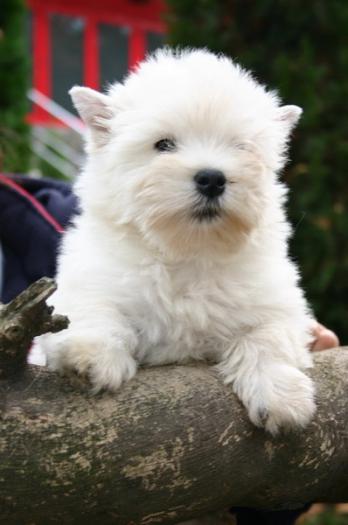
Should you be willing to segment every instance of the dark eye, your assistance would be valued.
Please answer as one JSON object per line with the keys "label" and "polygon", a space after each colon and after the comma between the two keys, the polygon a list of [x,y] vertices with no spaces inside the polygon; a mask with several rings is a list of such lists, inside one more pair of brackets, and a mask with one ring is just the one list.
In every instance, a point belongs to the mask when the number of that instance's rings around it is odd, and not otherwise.
{"label": "dark eye", "polygon": [[154,144],[155,149],[161,152],[170,152],[176,150],[176,145],[173,139],[165,138],[158,141]]}

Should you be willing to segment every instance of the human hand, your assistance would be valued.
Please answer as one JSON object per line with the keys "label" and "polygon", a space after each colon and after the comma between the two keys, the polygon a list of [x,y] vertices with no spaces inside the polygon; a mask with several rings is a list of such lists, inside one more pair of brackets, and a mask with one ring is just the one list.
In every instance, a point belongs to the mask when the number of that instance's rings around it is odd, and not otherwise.
{"label": "human hand", "polygon": [[313,343],[311,347],[311,351],[320,351],[325,350],[339,346],[339,340],[336,334],[321,324],[317,322],[316,323],[313,329],[313,333],[315,338]]}

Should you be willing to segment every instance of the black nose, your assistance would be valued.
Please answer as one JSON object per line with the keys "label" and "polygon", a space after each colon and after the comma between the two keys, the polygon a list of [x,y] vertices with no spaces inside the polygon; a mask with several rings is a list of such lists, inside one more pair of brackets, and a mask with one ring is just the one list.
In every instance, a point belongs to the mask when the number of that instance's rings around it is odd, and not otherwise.
{"label": "black nose", "polygon": [[194,177],[196,187],[201,194],[209,198],[219,197],[224,191],[225,187],[226,179],[225,175],[219,170],[213,169],[203,169],[198,171]]}

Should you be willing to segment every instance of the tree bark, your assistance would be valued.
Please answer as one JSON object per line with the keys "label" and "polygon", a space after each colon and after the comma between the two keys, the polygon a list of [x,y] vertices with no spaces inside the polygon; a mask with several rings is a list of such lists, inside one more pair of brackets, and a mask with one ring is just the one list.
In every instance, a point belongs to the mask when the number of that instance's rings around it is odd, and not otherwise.
{"label": "tree bark", "polygon": [[48,306],[45,301],[56,290],[56,284],[52,279],[46,278],[42,278],[30,286],[7,305],[0,304],[0,379],[8,379],[12,376],[19,376],[25,369],[28,350],[34,337],[49,332],[57,332],[67,327],[68,323],[67,317],[60,315],[53,315],[53,308]]}
{"label": "tree bark", "polygon": [[84,523],[131,525],[145,525],[175,523],[227,507],[236,506],[276,509],[296,507],[311,501],[348,501],[348,349],[338,349],[317,354],[312,374],[317,386],[318,413],[307,429],[272,437],[249,422],[243,406],[212,368],[201,365],[164,367],[144,369],[116,394],[105,393],[92,397],[84,383],[59,376],[39,367],[29,367],[22,376],[0,381],[0,522],[8,525],[75,524]]}

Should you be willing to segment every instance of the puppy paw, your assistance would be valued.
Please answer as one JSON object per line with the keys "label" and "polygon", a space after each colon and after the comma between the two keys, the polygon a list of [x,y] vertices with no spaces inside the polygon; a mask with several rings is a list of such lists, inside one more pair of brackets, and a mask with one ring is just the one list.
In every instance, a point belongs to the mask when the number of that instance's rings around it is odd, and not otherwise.
{"label": "puppy paw", "polygon": [[[250,420],[258,427],[263,427],[269,432],[274,435],[278,434],[281,429],[290,430],[288,429],[302,428],[309,424],[316,410],[314,392],[314,386],[312,380],[302,372],[294,367],[286,365],[277,365],[269,369],[268,374],[255,379],[255,383],[250,391],[250,385],[248,385],[249,396],[241,396],[243,401],[247,408]],[[249,394],[252,389],[252,395]]]}
{"label": "puppy paw", "polygon": [[64,373],[68,371],[73,371],[80,375],[88,378],[92,385],[92,389],[95,393],[104,389],[115,391],[125,382],[129,380],[136,374],[137,365],[124,343],[115,337],[98,335],[85,331],[74,331],[68,329],[63,332],[46,336],[42,345],[47,357],[47,362],[50,369]]}
{"label": "puppy paw", "polygon": [[89,378],[93,386],[93,391],[96,392],[105,389],[112,391],[116,391],[120,387],[122,383],[129,381],[136,374],[137,368],[136,362],[130,354],[126,351],[115,350],[112,357],[106,355],[99,359],[90,366],[88,373]]}

